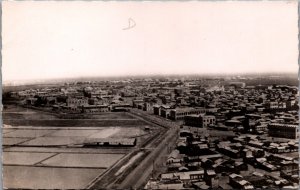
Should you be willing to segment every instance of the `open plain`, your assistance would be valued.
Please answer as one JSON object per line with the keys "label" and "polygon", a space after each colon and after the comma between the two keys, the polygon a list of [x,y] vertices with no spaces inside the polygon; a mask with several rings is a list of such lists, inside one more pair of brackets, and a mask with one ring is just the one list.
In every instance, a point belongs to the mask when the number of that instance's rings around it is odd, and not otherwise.
{"label": "open plain", "polygon": [[[91,183],[121,162],[125,162],[130,158],[135,156],[135,151],[149,138],[154,135],[157,130],[147,123],[127,113],[106,113],[94,115],[92,119],[77,119],[78,122],[74,125],[74,121],[70,120],[70,125],[67,125],[67,120],[58,118],[55,114],[48,113],[36,110],[32,110],[12,105],[8,105],[4,111],[3,146],[4,188],[24,188],[35,189],[39,188],[54,189],[78,189],[87,188]],[[87,147],[83,145],[84,141],[89,138],[96,139],[94,138],[106,139],[137,138],[137,145],[133,147]],[[130,121],[128,123],[112,125],[113,121],[117,123],[124,120]],[[122,164],[119,164],[118,173],[125,172],[126,168],[120,169]],[[24,125],[14,125],[19,122]],[[146,127],[152,129],[146,131]]]}

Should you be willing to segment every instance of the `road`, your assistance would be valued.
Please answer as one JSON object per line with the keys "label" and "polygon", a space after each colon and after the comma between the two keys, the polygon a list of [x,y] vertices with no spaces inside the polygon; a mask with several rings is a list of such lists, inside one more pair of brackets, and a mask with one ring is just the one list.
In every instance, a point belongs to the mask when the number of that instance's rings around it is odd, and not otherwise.
{"label": "road", "polygon": [[161,165],[161,163],[165,161],[163,158],[168,152],[168,146],[166,146],[166,145],[175,143],[177,138],[177,131],[174,127],[173,129],[169,129],[166,133],[166,137],[162,139],[157,147],[153,149],[151,153],[131,172],[120,185],[118,188],[123,189],[133,188],[136,189],[143,189],[147,181],[151,176],[153,169],[153,165]]}
{"label": "road", "polygon": [[127,171],[123,171],[124,175],[117,176],[117,177],[111,174],[118,170],[111,169],[114,171],[103,178],[111,178],[103,185],[104,180],[100,180],[90,187],[91,188],[121,189],[127,189],[131,188],[140,189],[144,188],[145,185],[153,173],[153,167],[158,165],[162,165],[165,161],[166,155],[168,154],[168,150],[169,146],[173,146],[176,142],[178,135],[179,126],[169,121],[164,120],[148,114],[144,112],[137,110],[132,110],[131,113],[136,117],[154,125],[162,128],[155,138],[144,147],[140,148],[139,152],[148,152],[142,160],[140,160],[127,169]]}

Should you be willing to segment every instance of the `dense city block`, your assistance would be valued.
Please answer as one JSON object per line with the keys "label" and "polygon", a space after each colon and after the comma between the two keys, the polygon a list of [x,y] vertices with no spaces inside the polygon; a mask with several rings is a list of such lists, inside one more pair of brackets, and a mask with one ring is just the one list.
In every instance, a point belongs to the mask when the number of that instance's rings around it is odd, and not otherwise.
{"label": "dense city block", "polygon": [[[6,86],[3,90],[3,127],[4,177],[4,183],[10,184],[10,188],[103,188],[188,189],[263,189],[267,188],[280,189],[299,189],[299,171],[298,150],[299,146],[298,85],[297,78],[279,75],[246,75],[244,76],[176,76],[138,77],[110,79],[71,80],[62,82],[17,86]],[[30,177],[44,175],[56,185],[45,187],[43,183],[25,183]],[[56,175],[48,174],[63,172],[69,177],[64,184],[58,184]],[[22,180],[24,176],[19,176],[15,171],[29,172],[29,178]],[[67,162],[71,153],[76,159],[71,162]],[[14,158],[16,157],[26,157],[27,162]],[[19,182],[13,185],[14,178],[21,178]],[[80,181],[75,177],[80,174]]]}

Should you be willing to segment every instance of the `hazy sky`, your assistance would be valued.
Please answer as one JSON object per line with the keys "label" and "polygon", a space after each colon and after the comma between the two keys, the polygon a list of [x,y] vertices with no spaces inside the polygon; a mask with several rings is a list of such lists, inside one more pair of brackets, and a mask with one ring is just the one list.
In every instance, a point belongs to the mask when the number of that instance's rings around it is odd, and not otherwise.
{"label": "hazy sky", "polygon": [[[3,77],[4,81],[24,80],[87,76],[115,76],[137,74],[184,74],[252,72],[298,72],[298,52],[297,1],[289,2],[262,1],[250,2],[123,2],[91,2],[69,1],[62,2],[52,1],[3,1],[2,6],[2,33]],[[124,31],[128,24],[129,17],[136,23],[135,27]]]}

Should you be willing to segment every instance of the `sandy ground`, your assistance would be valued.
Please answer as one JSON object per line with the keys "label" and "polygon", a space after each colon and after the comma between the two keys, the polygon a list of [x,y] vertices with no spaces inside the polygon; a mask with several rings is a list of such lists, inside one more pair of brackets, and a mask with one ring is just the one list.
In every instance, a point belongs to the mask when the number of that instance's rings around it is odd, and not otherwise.
{"label": "sandy ground", "polygon": [[34,137],[38,137],[43,136],[49,134],[53,132],[52,130],[27,130],[19,129],[5,134],[2,136],[7,137],[22,137],[26,138],[27,137],[31,138]]}
{"label": "sandy ground", "polygon": [[43,165],[49,166],[68,167],[83,167],[87,168],[91,167],[96,168],[107,168],[111,166],[121,158],[125,155],[123,154],[85,154],[61,153],[57,155],[46,160],[41,163]]}
{"label": "sandy ground", "polygon": [[49,136],[53,136],[68,137],[74,137],[72,136],[77,137],[75,136],[82,137],[86,137],[95,133],[97,133],[101,131],[102,130],[60,130],[56,131],[50,134]]}
{"label": "sandy ground", "polygon": [[18,188],[41,189],[84,189],[88,183],[92,180],[98,175],[105,171],[102,169],[86,169],[80,168],[82,169],[72,168],[36,167],[20,166],[4,166],[3,175],[4,175],[3,180],[4,188]]}
{"label": "sandy ground", "polygon": [[10,146],[22,143],[23,142],[30,140],[30,138],[9,138],[3,137],[2,140],[2,144],[5,146]]}
{"label": "sandy ground", "polygon": [[[5,120],[13,120],[10,124],[14,126],[6,125],[3,130],[4,134],[3,143],[5,145],[3,153],[4,168],[3,172],[3,176],[4,187],[8,188],[51,189],[83,189],[92,181],[106,170],[109,169],[126,155],[132,151],[132,148],[119,148],[103,147],[93,148],[69,146],[64,145],[70,145],[79,144],[89,137],[96,138],[123,138],[140,136],[150,133],[144,131],[145,123],[125,113],[107,113],[93,116],[94,119],[78,119],[75,121],[66,119],[64,120],[58,119],[51,115],[39,111],[16,107],[4,110],[4,122],[6,124]],[[18,120],[15,125],[14,120]]]}
{"label": "sandy ground", "polygon": [[119,127],[108,127],[104,129],[103,130],[98,132],[99,133],[92,134],[94,135],[89,136],[89,138],[107,138],[117,133],[121,130]]}
{"label": "sandy ground", "polygon": [[3,164],[6,165],[33,165],[51,156],[55,155],[55,153],[41,153],[23,152],[4,152],[3,155]]}

